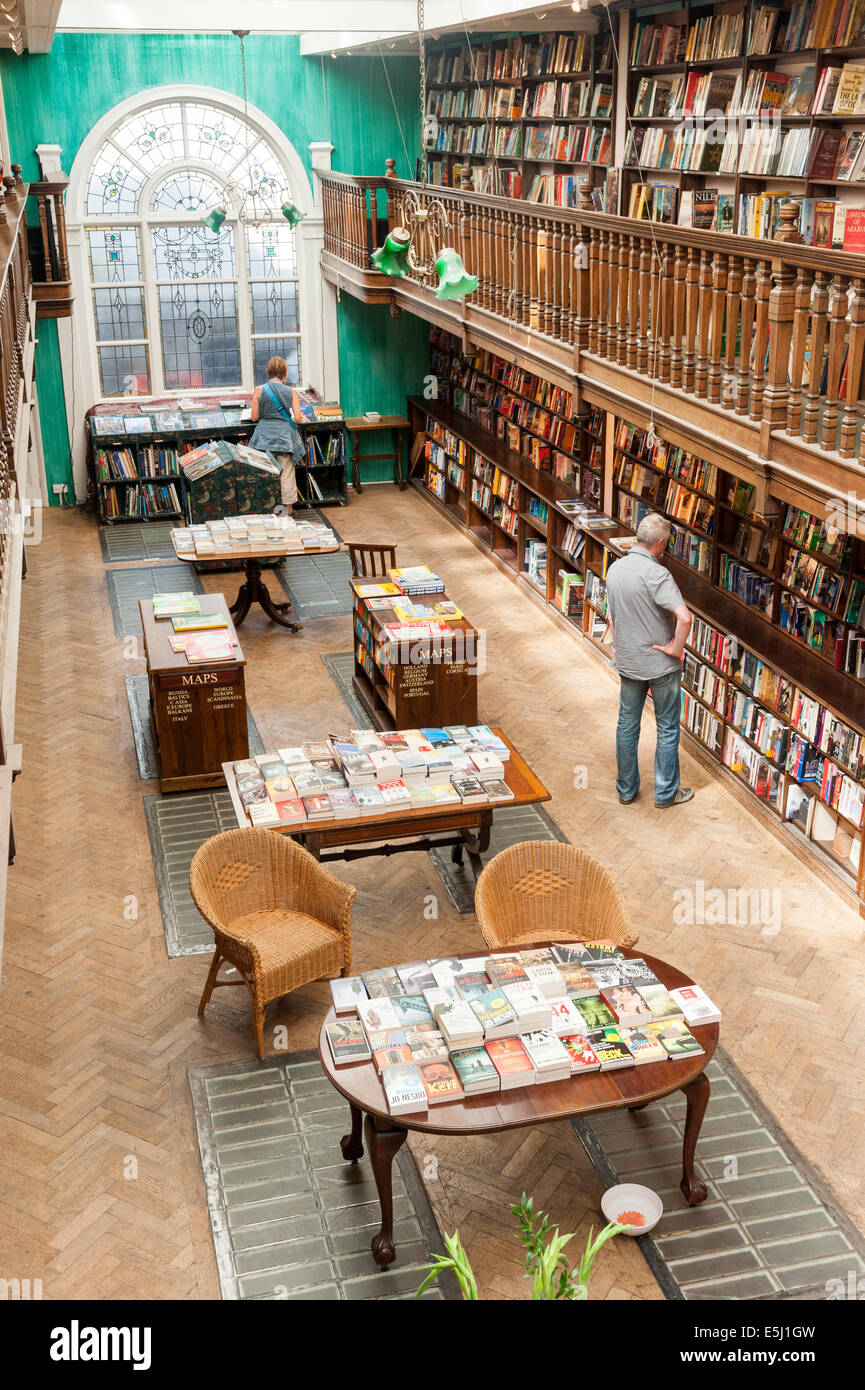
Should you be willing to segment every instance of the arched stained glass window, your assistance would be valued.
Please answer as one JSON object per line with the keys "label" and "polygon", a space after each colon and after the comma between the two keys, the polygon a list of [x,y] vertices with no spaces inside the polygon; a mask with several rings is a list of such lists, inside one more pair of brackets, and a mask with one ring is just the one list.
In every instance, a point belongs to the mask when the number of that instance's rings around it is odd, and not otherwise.
{"label": "arched stained glass window", "polygon": [[[290,382],[300,381],[301,353],[295,232],[278,214],[280,192],[289,188],[288,172],[264,134],[232,111],[191,99],[163,102],[124,118],[104,141],[93,162],[87,184],[84,225],[89,252],[97,355],[103,396],[246,387],[261,379],[267,359],[277,354],[288,361]],[[251,226],[239,220],[229,200],[228,184],[254,192],[277,211],[277,220]],[[201,224],[201,213],[222,204],[230,213],[216,234]]]}

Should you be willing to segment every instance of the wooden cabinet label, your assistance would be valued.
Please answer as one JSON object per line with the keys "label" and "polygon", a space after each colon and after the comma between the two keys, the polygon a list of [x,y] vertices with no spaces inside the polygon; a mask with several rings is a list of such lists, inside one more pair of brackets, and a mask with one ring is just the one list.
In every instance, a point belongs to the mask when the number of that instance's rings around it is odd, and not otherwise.
{"label": "wooden cabinet label", "polygon": [[162,674],[157,677],[158,688],[166,690],[201,687],[230,686],[238,684],[241,678],[241,673],[238,669],[210,670],[201,670]]}

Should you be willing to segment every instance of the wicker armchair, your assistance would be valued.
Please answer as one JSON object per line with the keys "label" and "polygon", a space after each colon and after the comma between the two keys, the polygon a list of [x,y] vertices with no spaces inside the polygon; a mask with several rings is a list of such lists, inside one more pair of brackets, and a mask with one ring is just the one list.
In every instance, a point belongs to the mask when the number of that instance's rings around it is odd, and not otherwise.
{"label": "wicker armchair", "polygon": [[[214,836],[197,850],[190,867],[190,888],[195,905],[214,930],[216,947],[198,1010],[201,1016],[216,986],[245,984],[250,995],[259,1060],[264,1058],[264,1016],[267,1003],[307,983],[337,972],[347,976],[351,966],[350,911],[356,890],[340,882],[309,853],[293,841],[269,829],[236,829]],[[237,968],[241,980],[217,980],[223,960]]]}
{"label": "wicker armchair", "polygon": [[638,940],[621,891],[607,869],[599,861],[571,844],[552,841],[528,841],[511,846],[492,858],[476,881],[475,906],[479,927],[489,947],[502,948],[551,940],[574,941],[610,938],[619,946],[630,947]]}

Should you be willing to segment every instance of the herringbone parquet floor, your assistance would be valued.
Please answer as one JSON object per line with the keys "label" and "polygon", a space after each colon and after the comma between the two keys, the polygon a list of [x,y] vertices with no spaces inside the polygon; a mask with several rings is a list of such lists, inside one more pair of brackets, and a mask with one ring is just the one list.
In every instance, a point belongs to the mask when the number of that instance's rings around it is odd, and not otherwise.
{"label": "herringbone parquet floor", "polygon": [[[139,782],[122,677],[145,666],[113,630],[96,528],[91,519],[51,512],[39,548],[31,550],[24,592],[16,737],[24,744],[24,770],[14,789],[19,858],[11,871],[0,1015],[0,1276],[42,1278],[45,1298],[216,1298],[218,1291],[185,1068],[253,1056],[246,992],[218,991],[202,1023],[195,1014],[205,968],[202,958],[166,958],[142,806],[155,784]],[[725,1010],[723,1042],[798,1145],[825,1174],[842,1204],[865,1226],[862,1020],[865,998],[861,921],[687,756],[684,770],[698,797],[680,812],[656,813],[649,796],[628,809],[619,807],[611,778],[616,688],[598,665],[419,499],[386,487],[370,489],[337,518],[346,537],[379,541],[398,535],[400,562],[429,561],[447,576],[449,592],[488,634],[488,670],[479,687],[482,716],[506,727],[555,794],[550,809],[569,836],[609,863],[621,880],[645,949],[666,956],[696,976]],[[431,1138],[415,1144],[439,1221],[447,1231],[458,1224],[488,1294],[526,1298],[507,1204],[526,1189],[568,1230],[584,1232],[597,1215],[598,1181],[569,1126],[456,1143]],[[257,612],[242,629],[250,704],[266,747],[299,742],[345,725],[345,709],[318,655],[351,646],[347,617],[311,623],[298,638],[275,629]],[[359,890],[352,915],[356,967],[453,951],[477,941],[473,919],[456,917],[425,855],[339,866]],[[708,886],[779,889],[782,908],[777,934],[755,926],[678,924],[674,892]],[[622,1240],[605,1249],[596,1269],[593,1297],[661,1297],[635,1246]],[[323,983],[300,991],[271,1013],[267,1023],[287,1025],[290,1049],[312,1047],[329,990]],[[238,577],[206,576],[205,588],[234,593]],[[437,918],[423,915],[428,894],[437,895]]]}

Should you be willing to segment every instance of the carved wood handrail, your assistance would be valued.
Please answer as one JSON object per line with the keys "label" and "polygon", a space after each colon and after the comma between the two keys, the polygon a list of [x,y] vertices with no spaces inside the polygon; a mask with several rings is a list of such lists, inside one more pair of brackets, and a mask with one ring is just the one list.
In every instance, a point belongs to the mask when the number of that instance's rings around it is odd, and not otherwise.
{"label": "carved wood handrail", "polygon": [[[772,240],[670,226],[595,212],[586,194],[579,208],[565,209],[431,185],[427,195],[441,200],[450,217],[449,237],[480,284],[471,305],[574,350],[576,371],[585,352],[681,394],[729,412],[759,435],[758,455],[768,457],[770,435],[780,430],[790,439],[865,466],[861,400],[865,392],[865,255],[805,246],[798,242],[791,209],[783,209],[779,234]],[[365,272],[379,285],[397,284],[371,270],[369,256],[385,228],[401,224],[406,196],[421,186],[389,176],[380,179],[322,174],[325,251]],[[414,272],[409,278],[429,291],[434,278]]]}

